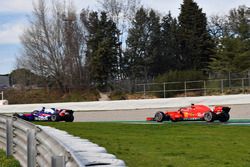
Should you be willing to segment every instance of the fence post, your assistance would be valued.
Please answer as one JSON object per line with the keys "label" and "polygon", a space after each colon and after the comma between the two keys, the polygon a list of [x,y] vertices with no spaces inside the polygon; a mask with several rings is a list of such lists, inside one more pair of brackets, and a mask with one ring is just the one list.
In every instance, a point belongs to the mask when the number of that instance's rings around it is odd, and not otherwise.
{"label": "fence post", "polygon": [[163,85],[164,91],[164,98],[166,98],[166,83],[164,81]]}
{"label": "fence post", "polygon": [[245,93],[245,89],[244,86],[245,88],[244,83],[244,78],[242,78],[242,88],[244,95]]}
{"label": "fence post", "polygon": [[221,79],[221,92],[223,95],[224,91],[223,89],[224,89],[223,85],[224,87],[223,79]]}
{"label": "fence post", "polygon": [[65,158],[62,156],[52,156],[52,165],[51,163],[52,166],[50,167],[65,167]]}
{"label": "fence post", "polygon": [[146,97],[146,84],[143,84],[143,86],[144,98]]}
{"label": "fence post", "polygon": [[185,98],[186,96],[187,98],[187,84],[185,80],[184,85]]}
{"label": "fence post", "polygon": [[247,85],[249,88],[250,84],[250,70],[248,70],[248,83]]}
{"label": "fence post", "polygon": [[36,150],[36,146],[35,131],[34,129],[31,129],[27,130],[27,144],[28,142],[27,147],[27,167],[35,167],[36,165],[36,154],[37,156]]}
{"label": "fence post", "polygon": [[204,79],[204,96],[206,96],[206,81]]}
{"label": "fence post", "polygon": [[6,156],[11,156],[13,153],[13,148],[12,150],[13,146],[13,120],[11,119],[7,119],[6,122]]}
{"label": "fence post", "polygon": [[229,72],[229,88],[231,88],[231,72]]}
{"label": "fence post", "polygon": [[1,93],[1,98],[3,101],[4,96],[3,95],[3,90]]}

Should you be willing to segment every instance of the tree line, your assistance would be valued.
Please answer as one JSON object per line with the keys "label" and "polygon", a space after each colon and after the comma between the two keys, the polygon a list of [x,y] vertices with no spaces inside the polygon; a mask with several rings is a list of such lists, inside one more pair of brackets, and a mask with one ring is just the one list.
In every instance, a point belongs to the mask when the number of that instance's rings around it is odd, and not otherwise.
{"label": "tree line", "polygon": [[[153,9],[144,8],[138,0],[107,0],[99,1],[101,9],[97,11],[93,11],[88,9],[83,9],[78,16],[72,4],[66,5],[58,1],[53,1],[53,4],[48,7],[44,0],[39,0],[35,6],[31,17],[29,26],[23,33],[21,37],[23,53],[17,60],[18,68],[20,69],[24,68],[29,70],[37,76],[43,79],[38,82],[44,82],[49,86],[53,86],[57,85],[63,92],[67,92],[70,88],[84,88],[92,86],[104,90],[112,89],[112,81],[127,79],[135,83],[137,80],[148,81],[164,75],[172,71],[197,71],[202,72],[205,76],[209,71],[222,72],[239,72],[248,70],[250,63],[250,26],[249,22],[250,14],[249,8],[241,6],[236,9],[232,9],[227,16],[212,16],[208,19],[206,15],[194,0],[183,0],[180,9],[180,13],[178,17],[173,17],[170,11],[165,16]],[[18,72],[14,71],[13,73],[18,79]]]}

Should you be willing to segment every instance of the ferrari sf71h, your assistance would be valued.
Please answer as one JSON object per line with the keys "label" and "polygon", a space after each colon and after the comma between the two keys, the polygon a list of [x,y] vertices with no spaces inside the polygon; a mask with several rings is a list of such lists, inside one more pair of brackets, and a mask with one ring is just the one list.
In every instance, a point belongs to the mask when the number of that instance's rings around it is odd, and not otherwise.
{"label": "ferrari sf71h", "polygon": [[16,113],[12,115],[14,116],[23,119],[27,121],[51,121],[55,122],[60,121],[73,122],[74,118],[73,114],[74,112],[73,110],[65,109],[61,109],[51,108],[47,109],[43,107],[41,110],[34,110],[34,111],[30,113],[18,114]]}
{"label": "ferrari sf71h", "polygon": [[170,121],[170,120],[174,122],[179,121],[203,121],[212,122],[216,120],[218,120],[221,122],[226,122],[230,119],[229,110],[230,112],[230,107],[222,106],[216,106],[212,109],[211,110],[208,106],[202,105],[196,105],[192,104],[191,106],[187,107],[180,108],[179,110],[175,111],[168,111],[164,112],[160,111],[156,112],[154,117],[151,117],[147,118],[147,121],[155,121],[159,122],[166,121]]}

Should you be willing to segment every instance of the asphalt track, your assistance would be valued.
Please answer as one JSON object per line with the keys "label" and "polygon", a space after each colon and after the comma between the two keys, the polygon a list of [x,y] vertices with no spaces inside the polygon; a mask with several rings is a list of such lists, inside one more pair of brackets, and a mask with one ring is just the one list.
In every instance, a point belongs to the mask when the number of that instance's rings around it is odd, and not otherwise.
{"label": "asphalt track", "polygon": [[[146,122],[146,117],[151,117],[158,111],[174,111],[178,109],[179,108],[162,108],[160,109],[148,109],[126,110],[122,110],[100,111],[89,111],[75,112],[74,114],[75,118],[74,122],[120,122],[124,123],[141,124],[151,124],[155,122]],[[219,124],[232,125],[249,125],[250,127],[250,104],[242,104],[240,105],[229,105],[227,106],[231,107],[230,115],[230,119],[228,123],[221,123]],[[192,123],[207,123],[205,122],[193,121]],[[187,121],[183,121],[183,123],[187,123]],[[166,122],[169,123],[171,122]]]}
{"label": "asphalt track", "polygon": [[173,122],[169,121],[158,123],[159,122],[149,121],[117,121],[118,123],[131,124],[136,124],[138,125],[143,124],[141,125],[150,124],[148,125],[153,124],[172,124],[176,125],[181,124],[195,124],[212,125],[224,125],[239,126],[243,125],[246,126],[250,126],[250,119],[232,119],[227,122],[223,123],[222,123],[218,121],[217,121],[210,123],[203,121],[187,121]]}

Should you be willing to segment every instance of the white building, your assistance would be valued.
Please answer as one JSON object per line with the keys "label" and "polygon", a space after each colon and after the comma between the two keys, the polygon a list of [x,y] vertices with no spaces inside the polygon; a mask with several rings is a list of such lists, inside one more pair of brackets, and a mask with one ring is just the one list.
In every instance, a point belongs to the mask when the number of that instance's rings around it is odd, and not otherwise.
{"label": "white building", "polygon": [[10,86],[10,76],[8,75],[0,75],[0,90],[4,89]]}

